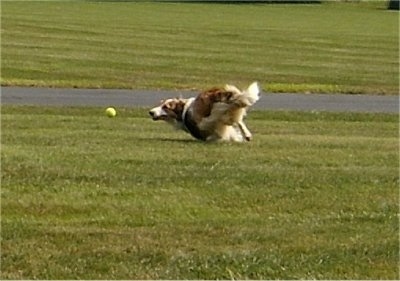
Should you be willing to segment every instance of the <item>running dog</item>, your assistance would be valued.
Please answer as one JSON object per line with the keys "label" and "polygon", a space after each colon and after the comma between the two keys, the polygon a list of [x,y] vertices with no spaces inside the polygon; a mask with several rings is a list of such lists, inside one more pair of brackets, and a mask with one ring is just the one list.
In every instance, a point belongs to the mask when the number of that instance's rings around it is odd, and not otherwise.
{"label": "running dog", "polygon": [[233,141],[238,142],[249,141],[253,138],[251,133],[243,121],[248,108],[255,104],[259,99],[260,90],[257,82],[253,82],[246,90],[241,91],[237,87],[230,85],[226,85],[222,88],[215,87],[201,93],[196,97],[186,99],[180,98],[173,98],[162,101],[160,105],[151,109],[149,113],[153,120],[163,120],[171,124],[175,127],[183,130],[189,133],[197,139],[204,141]]}

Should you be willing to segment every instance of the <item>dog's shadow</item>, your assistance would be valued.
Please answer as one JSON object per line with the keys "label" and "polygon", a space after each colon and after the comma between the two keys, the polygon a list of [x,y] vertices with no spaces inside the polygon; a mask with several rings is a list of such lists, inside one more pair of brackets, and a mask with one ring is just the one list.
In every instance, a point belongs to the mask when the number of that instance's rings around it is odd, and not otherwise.
{"label": "dog's shadow", "polygon": [[202,143],[204,142],[195,139],[185,138],[175,138],[157,137],[140,137],[139,140],[144,141],[165,142],[163,143],[188,143],[186,144],[193,143]]}

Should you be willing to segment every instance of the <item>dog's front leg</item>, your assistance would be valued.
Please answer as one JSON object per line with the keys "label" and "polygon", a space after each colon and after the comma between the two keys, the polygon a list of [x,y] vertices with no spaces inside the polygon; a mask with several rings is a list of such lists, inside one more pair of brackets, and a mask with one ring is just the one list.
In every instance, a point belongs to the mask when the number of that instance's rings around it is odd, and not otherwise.
{"label": "dog's front leg", "polygon": [[252,135],[251,133],[243,121],[240,121],[237,123],[240,130],[242,134],[248,142],[249,141],[252,139]]}

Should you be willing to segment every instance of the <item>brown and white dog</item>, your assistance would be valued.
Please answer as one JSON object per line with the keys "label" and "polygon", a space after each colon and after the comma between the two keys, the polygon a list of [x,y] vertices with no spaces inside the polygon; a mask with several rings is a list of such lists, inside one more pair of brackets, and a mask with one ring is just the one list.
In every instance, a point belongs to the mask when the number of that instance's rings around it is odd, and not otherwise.
{"label": "brown and white dog", "polygon": [[245,115],[248,108],[258,101],[260,90],[257,83],[253,82],[246,90],[242,91],[234,86],[230,85],[220,88],[216,87],[200,93],[197,97],[193,97],[188,99],[178,98],[174,98],[165,100],[158,106],[151,109],[149,113],[154,120],[163,120],[171,124],[175,127],[186,131],[196,138],[205,141],[237,141],[235,142],[249,141],[252,139],[252,135],[243,121]]}

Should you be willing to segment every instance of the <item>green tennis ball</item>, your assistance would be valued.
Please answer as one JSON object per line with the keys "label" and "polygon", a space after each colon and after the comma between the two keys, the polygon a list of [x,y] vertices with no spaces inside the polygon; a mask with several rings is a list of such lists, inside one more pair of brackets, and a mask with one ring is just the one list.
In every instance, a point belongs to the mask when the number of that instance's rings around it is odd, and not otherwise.
{"label": "green tennis ball", "polygon": [[111,107],[108,107],[105,112],[107,116],[111,118],[116,116],[117,112],[116,112],[115,108]]}

